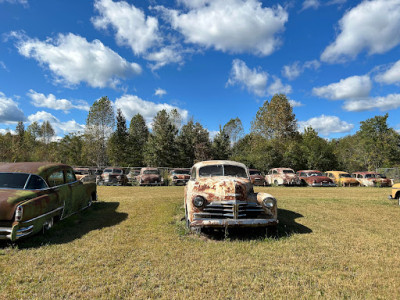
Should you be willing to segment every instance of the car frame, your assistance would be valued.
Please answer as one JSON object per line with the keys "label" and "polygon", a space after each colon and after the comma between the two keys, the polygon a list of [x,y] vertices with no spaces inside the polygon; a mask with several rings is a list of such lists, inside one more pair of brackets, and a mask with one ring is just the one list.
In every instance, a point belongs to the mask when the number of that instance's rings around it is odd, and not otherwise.
{"label": "car frame", "polygon": [[359,186],[359,182],[354,178],[347,172],[341,171],[326,171],[325,174],[328,177],[338,186],[342,186],[344,187],[349,186],[347,187],[355,186]]}
{"label": "car frame", "polygon": [[322,172],[317,170],[300,170],[296,172],[296,173],[304,184],[305,185],[307,185],[311,187],[334,187],[338,186],[329,178],[330,177],[324,176]]}
{"label": "car frame", "polygon": [[[219,228],[238,227],[263,227],[270,231],[275,232],[278,221],[277,213],[278,215],[277,201],[273,196],[267,193],[254,193],[253,186],[250,180],[247,167],[243,164],[238,162],[223,160],[217,160],[213,161],[205,161],[197,163],[191,168],[191,178],[185,187],[184,196],[185,218],[187,229]],[[223,170],[215,173],[211,170]],[[206,173],[210,170],[210,174]]]}
{"label": "car frame", "polygon": [[18,163],[0,163],[0,238],[15,241],[23,237],[29,236],[52,227],[55,221],[61,220],[82,210],[90,206],[97,198],[96,183],[87,183],[77,180],[72,167],[62,164],[43,162],[20,162]]}
{"label": "car frame", "polygon": [[265,180],[267,184],[271,185],[280,186],[300,186],[302,185],[301,181],[294,171],[293,169],[289,168],[279,167],[281,168],[273,168],[269,170],[267,175],[265,176]]}

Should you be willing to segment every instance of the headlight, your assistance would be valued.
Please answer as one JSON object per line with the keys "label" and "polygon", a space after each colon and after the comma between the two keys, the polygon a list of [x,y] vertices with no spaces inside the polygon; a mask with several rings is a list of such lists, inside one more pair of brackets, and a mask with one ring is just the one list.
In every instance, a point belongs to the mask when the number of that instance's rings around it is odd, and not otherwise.
{"label": "headlight", "polygon": [[203,207],[205,203],[205,199],[204,198],[200,196],[196,196],[193,200],[193,202],[194,206],[200,208],[198,207]]}
{"label": "headlight", "polygon": [[266,208],[270,208],[269,209],[274,207],[276,202],[276,200],[275,199],[271,197],[268,197],[263,200],[263,204]]}

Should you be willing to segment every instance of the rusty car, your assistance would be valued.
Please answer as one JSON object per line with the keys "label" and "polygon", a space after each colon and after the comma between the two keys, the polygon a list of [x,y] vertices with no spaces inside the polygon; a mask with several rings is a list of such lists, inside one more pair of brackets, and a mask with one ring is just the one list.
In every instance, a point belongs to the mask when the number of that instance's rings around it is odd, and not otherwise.
{"label": "rusty car", "polygon": [[359,182],[360,186],[367,187],[387,187],[391,186],[391,180],[386,178],[383,178],[381,174],[376,173],[376,172],[365,171],[363,172],[356,172],[352,173],[352,177],[355,178]]}
{"label": "rusty car", "polygon": [[279,186],[277,185],[290,186],[301,186],[302,184],[300,179],[296,174],[293,169],[289,168],[274,168],[269,170],[268,174],[265,176],[265,180],[267,184],[272,185]]}
{"label": "rusty car", "polygon": [[277,215],[278,211],[277,204],[277,200],[271,195],[267,193],[255,193],[249,175],[247,167],[243,164],[235,161],[216,160],[214,161],[205,161],[197,163],[191,168],[191,178],[185,187],[184,196],[185,218],[187,228],[193,230],[222,228],[237,227],[262,227],[272,232],[276,231],[278,220]]}
{"label": "rusty car", "polygon": [[97,200],[96,183],[84,183],[77,180],[73,170],[70,166],[63,164],[43,162],[20,162],[18,163],[4,163],[0,164],[0,239],[6,239],[15,241],[23,237],[29,236],[52,227],[55,221],[61,220],[77,212],[90,206],[92,202]]}
{"label": "rusty car", "polygon": [[262,172],[256,169],[249,169],[249,174],[251,182],[254,186],[265,186],[266,184],[265,177],[260,173]]}
{"label": "rusty car", "polygon": [[330,177],[324,176],[322,172],[317,170],[300,170],[295,173],[299,176],[299,177],[303,184],[303,185],[307,185],[313,187],[334,187],[338,186],[329,178]]}
{"label": "rusty car", "polygon": [[98,175],[96,181],[98,185],[108,185],[123,186],[127,185],[128,181],[128,179],[122,168],[109,167],[104,169],[101,175]]}
{"label": "rusty car", "polygon": [[359,186],[359,182],[354,178],[352,178],[350,174],[346,172],[342,171],[326,171],[325,174],[328,177],[338,186],[342,186],[344,187],[349,186],[347,187],[355,186]]}
{"label": "rusty car", "polygon": [[137,184],[138,180],[138,177],[140,173],[140,169],[130,169],[129,173],[127,175],[128,182],[132,185],[133,185]]}
{"label": "rusty car", "polygon": [[181,168],[178,168],[170,170],[168,180],[170,185],[186,185],[186,184],[190,178],[190,169]]}
{"label": "rusty car", "polygon": [[96,169],[89,168],[83,167],[76,167],[78,168],[73,168],[75,175],[77,179],[83,182],[96,182],[97,175],[96,174]]}
{"label": "rusty car", "polygon": [[396,183],[392,185],[391,194],[387,197],[390,199],[397,199],[400,206],[400,183]]}
{"label": "rusty car", "polygon": [[158,168],[150,167],[144,167],[146,168],[141,168],[139,176],[138,175],[137,180],[140,186],[159,186],[164,185],[164,180],[160,173],[159,169]]}

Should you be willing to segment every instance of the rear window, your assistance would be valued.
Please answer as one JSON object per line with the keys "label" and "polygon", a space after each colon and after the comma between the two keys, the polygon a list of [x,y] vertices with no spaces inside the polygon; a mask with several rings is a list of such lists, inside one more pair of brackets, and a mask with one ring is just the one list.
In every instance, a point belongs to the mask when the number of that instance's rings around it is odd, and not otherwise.
{"label": "rear window", "polygon": [[8,188],[23,189],[29,176],[29,174],[21,173],[0,173],[0,188]]}

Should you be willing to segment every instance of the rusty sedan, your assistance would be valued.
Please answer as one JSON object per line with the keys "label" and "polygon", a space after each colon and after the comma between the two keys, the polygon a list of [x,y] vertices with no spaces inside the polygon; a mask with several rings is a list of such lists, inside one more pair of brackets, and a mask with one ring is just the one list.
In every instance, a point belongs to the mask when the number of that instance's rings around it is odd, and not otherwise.
{"label": "rusty sedan", "polygon": [[263,176],[259,170],[255,169],[249,169],[249,174],[251,182],[254,186],[265,186],[266,184],[264,176]]}
{"label": "rusty sedan", "polygon": [[254,193],[252,184],[250,180],[248,171],[245,165],[239,162],[219,160],[221,161],[207,161],[196,163],[191,170],[191,177],[185,188],[184,197],[186,227],[190,229],[239,227],[265,227],[269,231],[275,232],[278,223],[277,214],[278,210],[277,205],[277,200],[271,195],[267,193]]}
{"label": "rusty sedan", "polygon": [[141,168],[139,176],[138,174],[137,180],[140,186],[160,186],[164,184],[164,181],[158,169],[158,168],[147,167],[145,168]]}
{"label": "rusty sedan", "polygon": [[44,229],[48,229],[53,226],[54,222],[65,218],[91,205],[92,201],[97,200],[96,187],[96,183],[84,183],[77,180],[72,168],[66,165],[61,164],[38,162],[28,162],[24,163],[6,163],[0,164],[0,239],[6,239],[14,241],[20,238],[34,234]]}
{"label": "rusty sedan", "polygon": [[181,168],[177,169],[172,169],[169,174],[169,183],[172,185],[186,185],[186,184],[190,178],[190,170],[188,169]]}
{"label": "rusty sedan", "polygon": [[301,171],[297,171],[297,174],[304,184],[313,187],[335,187],[337,186],[331,179],[326,176],[323,175],[323,173],[317,170],[299,170]]}

